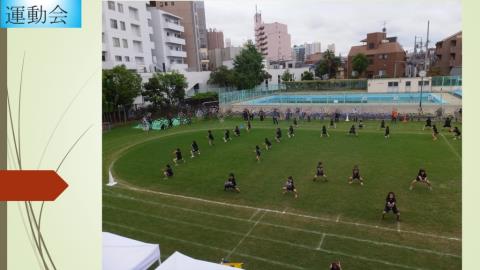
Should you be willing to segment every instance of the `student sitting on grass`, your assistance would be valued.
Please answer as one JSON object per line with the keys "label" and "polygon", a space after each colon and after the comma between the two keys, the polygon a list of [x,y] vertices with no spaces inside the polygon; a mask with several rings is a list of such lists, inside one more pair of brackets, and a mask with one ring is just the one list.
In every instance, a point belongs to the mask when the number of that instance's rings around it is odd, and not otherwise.
{"label": "student sitting on grass", "polygon": [[240,192],[240,190],[237,186],[236,180],[234,174],[232,173],[230,173],[228,178],[226,182],[224,184],[224,191],[231,190],[233,190],[237,192]]}
{"label": "student sitting on grass", "polygon": [[386,126],[385,130],[385,134],[384,137],[388,139],[389,137],[390,139],[390,130],[389,126]]}
{"label": "student sitting on grass", "polygon": [[268,140],[270,139],[266,138],[265,139],[264,143],[266,150],[270,150],[272,146],[272,143]]}
{"label": "student sitting on grass", "polygon": [[318,164],[316,168],[316,172],[314,176],[313,181],[316,181],[319,177],[323,179],[324,182],[328,182],[327,177],[325,174],[324,168],[322,162],[318,162]]}
{"label": "student sitting on grass", "polygon": [[275,136],[275,140],[279,143],[281,139],[282,135],[281,129],[279,128],[277,128],[276,131]]}
{"label": "student sitting on grass", "polygon": [[256,157],[257,162],[260,162],[260,158],[261,154],[260,148],[257,144],[255,147],[254,153],[255,151]]}
{"label": "student sitting on grass", "polygon": [[435,142],[438,138],[437,136],[439,133],[435,124],[433,124],[432,129],[432,137]]}
{"label": "student sitting on grass", "polygon": [[451,118],[449,117],[448,116],[445,120],[443,127],[443,129],[449,129],[447,130],[451,131]]}
{"label": "student sitting on grass", "polygon": [[234,135],[238,137],[239,135],[240,137],[240,130],[238,126],[235,126],[234,133]]}
{"label": "student sitting on grass", "polygon": [[325,125],[323,125],[322,128],[321,137],[329,137],[329,132],[328,134],[327,129]]}
{"label": "student sitting on grass", "polygon": [[178,162],[183,161],[181,162],[185,163],[185,161],[182,156],[181,150],[178,148],[172,153],[176,156],[175,157],[173,160],[176,166],[177,164],[178,166]]}
{"label": "student sitting on grass", "polygon": [[291,124],[288,130],[288,138],[290,138],[295,137],[294,130],[293,126]]}
{"label": "student sitting on grass", "polygon": [[361,186],[363,186],[363,178],[361,177],[358,165],[355,165],[352,171],[352,176],[349,177],[349,184],[352,184],[354,180],[355,180],[359,181]]}
{"label": "student sitting on grass", "polygon": [[214,145],[214,137],[211,130],[208,130],[208,136],[207,134],[208,141],[210,146]]}
{"label": "student sitting on grass", "polygon": [[194,140],[191,145],[191,158],[194,158],[196,153],[197,154],[200,155],[200,152],[199,147],[196,141]]}
{"label": "student sitting on grass", "polygon": [[400,219],[400,212],[397,207],[396,202],[395,194],[393,192],[389,192],[387,195],[384,210],[382,214],[382,221],[384,218],[386,213],[390,212],[391,210],[396,216],[398,222]]}
{"label": "student sitting on grass", "polygon": [[425,184],[430,188],[428,189],[432,190],[432,187],[430,182],[427,178],[427,175],[425,170],[424,169],[420,169],[418,173],[416,178],[411,182],[410,186],[410,190],[413,190],[414,185],[417,183],[421,183]]}
{"label": "student sitting on grass", "polygon": [[283,194],[286,194],[288,192],[293,192],[296,199],[297,197],[298,199],[298,193],[295,187],[293,177],[291,176],[289,176],[283,188],[282,189],[284,190]]}
{"label": "student sitting on grass", "polygon": [[173,170],[169,164],[167,164],[166,167],[163,172],[165,177],[163,178],[165,179],[169,179],[167,178],[173,177],[174,173],[173,174]]}
{"label": "student sitting on grass", "polygon": [[230,140],[232,140],[230,136],[230,132],[227,128],[224,133],[224,135],[223,139],[225,143]]}
{"label": "student sitting on grass", "polygon": [[453,131],[454,133],[454,140],[461,139],[461,133],[458,127],[456,125]]}
{"label": "student sitting on grass", "polygon": [[349,131],[349,135],[359,136],[358,135],[356,131],[355,125],[352,125]]}

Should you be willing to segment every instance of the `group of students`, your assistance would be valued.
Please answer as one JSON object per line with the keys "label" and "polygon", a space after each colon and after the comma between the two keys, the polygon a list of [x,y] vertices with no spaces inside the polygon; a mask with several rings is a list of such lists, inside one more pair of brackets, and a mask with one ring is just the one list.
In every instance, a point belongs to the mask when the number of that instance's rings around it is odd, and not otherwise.
{"label": "group of students", "polygon": [[[447,129],[449,132],[453,132],[454,134],[454,140],[462,139],[461,138],[461,133],[458,127],[456,125],[453,129],[451,123],[452,119],[449,117],[447,117],[444,122],[443,126],[443,130]],[[438,136],[439,132],[436,125],[431,123],[433,122],[432,121],[430,117],[428,117],[425,124],[423,129],[430,128],[432,129],[432,137],[434,141],[438,139]]]}

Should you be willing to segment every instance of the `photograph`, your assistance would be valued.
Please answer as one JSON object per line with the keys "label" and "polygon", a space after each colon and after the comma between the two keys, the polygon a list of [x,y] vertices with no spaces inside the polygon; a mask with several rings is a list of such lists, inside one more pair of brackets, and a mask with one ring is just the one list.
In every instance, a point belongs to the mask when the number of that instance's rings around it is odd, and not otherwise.
{"label": "photograph", "polygon": [[102,30],[103,228],[103,269],[216,270],[236,268],[249,270],[312,269],[461,269],[462,262],[462,2],[454,0],[437,4],[430,1],[260,1],[102,1]]}

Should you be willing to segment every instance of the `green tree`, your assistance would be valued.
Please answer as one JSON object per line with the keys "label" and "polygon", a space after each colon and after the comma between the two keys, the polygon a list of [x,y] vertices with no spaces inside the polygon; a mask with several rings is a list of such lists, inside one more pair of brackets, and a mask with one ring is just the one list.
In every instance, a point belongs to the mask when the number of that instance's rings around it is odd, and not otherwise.
{"label": "green tree", "polygon": [[317,77],[321,77],[328,76],[328,78],[334,78],[337,72],[338,67],[340,66],[341,62],[339,57],[335,56],[333,52],[329,50],[326,50],[323,55],[323,59],[318,62],[315,69],[315,74]]}
{"label": "green tree", "polygon": [[293,74],[290,73],[288,69],[286,70],[285,70],[281,77],[281,79],[284,83],[285,82],[293,81]]}
{"label": "green tree", "polygon": [[235,58],[233,62],[236,81],[236,85],[238,89],[251,89],[258,85],[262,83],[267,76],[266,72],[264,71],[263,58],[262,54],[257,51],[255,47],[250,40],[241,51]]}
{"label": "green tree", "polygon": [[227,68],[226,66],[222,65],[212,72],[211,71],[210,77],[208,81],[209,84],[213,84],[222,87],[232,87],[236,85],[235,78],[235,74],[233,70]]}
{"label": "green tree", "polygon": [[188,85],[186,79],[183,74],[176,72],[172,72],[170,73],[155,73],[144,85],[144,96],[148,97],[148,100],[152,102],[154,107],[156,108],[159,106],[165,105],[169,106],[173,105],[177,105],[183,101],[185,97],[185,89]]}
{"label": "green tree", "polygon": [[359,53],[354,56],[352,60],[352,70],[356,71],[358,75],[358,76],[362,76],[367,69],[369,64],[369,61],[365,54],[361,53]]}
{"label": "green tree", "polygon": [[301,75],[301,80],[303,81],[310,80],[314,80],[314,74],[312,72],[308,71],[304,71]]}
{"label": "green tree", "polygon": [[[109,70],[102,70],[102,96],[104,112],[110,113],[123,109],[125,115],[126,115],[125,111],[131,106],[135,98],[140,95],[142,86],[142,79],[136,72],[128,70],[124,65],[121,65]],[[120,115],[118,115],[120,120]]]}

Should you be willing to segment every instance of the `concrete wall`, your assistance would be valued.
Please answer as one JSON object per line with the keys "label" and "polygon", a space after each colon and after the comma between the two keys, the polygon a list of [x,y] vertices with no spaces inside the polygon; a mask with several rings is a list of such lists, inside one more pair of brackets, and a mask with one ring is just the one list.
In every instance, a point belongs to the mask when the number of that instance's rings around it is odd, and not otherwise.
{"label": "concrete wall", "polygon": [[[419,83],[422,79],[418,77],[414,78],[401,78],[379,79],[368,79],[368,92],[376,93],[383,92],[420,92],[420,87]],[[423,91],[432,91],[431,81],[432,77],[424,77],[422,81],[427,82],[423,87]],[[390,85],[393,83],[397,84],[399,85]],[[407,84],[410,83],[410,86]]]}

